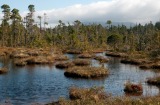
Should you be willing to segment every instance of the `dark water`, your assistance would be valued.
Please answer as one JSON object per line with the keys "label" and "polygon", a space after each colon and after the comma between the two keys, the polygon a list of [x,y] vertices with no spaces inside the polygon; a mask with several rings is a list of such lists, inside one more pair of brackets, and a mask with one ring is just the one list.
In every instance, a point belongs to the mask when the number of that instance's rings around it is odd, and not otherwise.
{"label": "dark water", "polygon": [[[146,79],[146,78],[155,76],[157,73],[151,71],[147,71],[141,70],[137,67],[132,65],[127,65],[119,63],[119,59],[115,58],[110,58],[111,60],[107,63],[103,65],[99,64],[99,62],[95,60],[92,60],[92,66],[104,66],[108,68],[110,72],[109,76],[103,79],[94,80],[88,79],[90,80],[84,79],[77,79],[67,78],[63,75],[64,71],[56,68],[55,67],[54,65],[33,65],[22,67],[16,67],[13,65],[11,59],[10,61],[2,59],[1,60],[0,66],[8,66],[9,70],[9,72],[8,73],[4,75],[0,75],[0,103],[10,103],[16,105],[28,105],[36,103],[40,103],[44,104],[50,102],[55,101],[60,97],[64,97],[68,98],[68,89],[72,86],[85,87],[100,86],[104,86],[106,92],[110,93],[114,96],[119,96],[124,95],[123,88],[124,90],[124,84],[128,79],[132,82],[138,83],[141,82],[143,86],[144,90],[143,95],[155,95],[159,94],[159,88],[158,88],[154,86],[149,86],[145,83]],[[73,58],[76,56],[72,55],[67,55],[71,58]],[[98,54],[101,55],[105,55],[103,54]]]}

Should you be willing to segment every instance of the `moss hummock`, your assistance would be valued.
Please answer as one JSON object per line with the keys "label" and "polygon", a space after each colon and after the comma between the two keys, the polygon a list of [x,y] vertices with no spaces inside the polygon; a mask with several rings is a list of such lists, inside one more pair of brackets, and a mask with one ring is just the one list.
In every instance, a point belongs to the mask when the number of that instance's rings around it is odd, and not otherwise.
{"label": "moss hummock", "polygon": [[102,63],[105,63],[109,61],[109,59],[102,56],[95,56],[94,59],[97,60]]}
{"label": "moss hummock", "polygon": [[55,65],[58,69],[59,68],[62,69],[72,67],[74,66],[74,63],[72,62],[60,62]]}
{"label": "moss hummock", "polygon": [[25,66],[27,64],[26,59],[19,59],[21,60],[17,60],[13,63],[17,66]]}
{"label": "moss hummock", "polygon": [[128,57],[128,55],[124,53],[114,52],[106,52],[106,56],[116,57],[120,57],[124,58]]}
{"label": "moss hummock", "polygon": [[46,56],[48,57],[42,56],[38,56],[36,57],[31,57],[26,60],[27,64],[50,64],[54,63],[54,60],[52,56]]}
{"label": "moss hummock", "polygon": [[157,77],[151,78],[150,77],[147,81],[148,84],[160,86],[160,76]]}
{"label": "moss hummock", "polygon": [[65,61],[70,59],[66,56],[64,55],[55,55],[54,58],[56,61]]}
{"label": "moss hummock", "polygon": [[127,58],[129,59],[123,59],[119,62],[126,64],[139,65],[145,64],[147,62],[145,60],[139,59],[131,59]]}
{"label": "moss hummock", "polygon": [[91,64],[90,60],[86,59],[77,59],[73,60],[73,63],[77,66],[87,66]]}
{"label": "moss hummock", "polygon": [[106,99],[108,96],[104,91],[103,87],[97,87],[89,88],[85,88],[71,87],[69,91],[69,95],[70,99],[74,100],[79,99],[94,99],[98,101],[98,100],[102,99]]}
{"label": "moss hummock", "polygon": [[127,82],[125,85],[124,92],[129,93],[143,93],[143,89],[141,84],[134,84],[130,82]]}
{"label": "moss hummock", "polygon": [[108,69],[100,67],[84,67],[86,66],[82,67],[78,67],[77,66],[70,68],[65,71],[64,74],[64,75],[68,77],[83,78],[97,78],[107,76],[109,74]]}
{"label": "moss hummock", "polygon": [[8,72],[8,69],[6,68],[0,68],[0,74],[3,74]]}
{"label": "moss hummock", "polygon": [[88,58],[92,58],[93,57],[92,54],[84,53],[79,55],[78,54],[78,58],[85,58],[83,59]]}
{"label": "moss hummock", "polygon": [[71,54],[81,54],[83,52],[79,50],[74,49],[76,50],[70,50],[66,51],[66,53]]}

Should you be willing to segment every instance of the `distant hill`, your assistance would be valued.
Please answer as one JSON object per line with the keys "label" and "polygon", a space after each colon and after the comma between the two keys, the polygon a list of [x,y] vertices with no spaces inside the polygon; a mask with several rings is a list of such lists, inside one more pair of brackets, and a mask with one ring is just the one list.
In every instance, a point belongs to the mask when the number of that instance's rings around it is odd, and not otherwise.
{"label": "distant hill", "polygon": [[[131,25],[132,27],[136,25],[135,23],[129,22],[112,22],[113,27],[114,26],[123,25],[125,25],[128,29]],[[105,27],[109,25],[106,24],[106,22],[82,22],[82,23],[87,25],[95,23],[93,24],[100,24]]]}
{"label": "distant hill", "polygon": [[[112,22],[112,25],[116,26],[120,25],[124,25],[129,28],[130,27],[132,27],[136,25],[137,24],[135,24],[131,22]],[[106,26],[108,25],[104,24],[102,24]]]}

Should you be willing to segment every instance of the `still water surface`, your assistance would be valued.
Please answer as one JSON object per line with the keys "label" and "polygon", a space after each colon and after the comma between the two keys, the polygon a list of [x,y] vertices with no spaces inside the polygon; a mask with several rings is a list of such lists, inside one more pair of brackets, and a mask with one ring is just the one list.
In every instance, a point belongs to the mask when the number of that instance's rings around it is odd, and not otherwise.
{"label": "still water surface", "polygon": [[[14,61],[10,60],[6,60],[2,59],[1,60],[0,66],[8,66],[9,70],[9,72],[8,73],[4,75],[0,75],[0,104],[5,102],[14,104],[15,105],[28,105],[36,103],[40,103],[44,104],[50,102],[58,100],[59,97],[63,97],[68,98],[68,89],[72,86],[85,87],[102,86],[104,87],[106,92],[110,93],[114,96],[118,96],[125,95],[123,91],[125,82],[129,80],[132,82],[138,83],[141,82],[143,86],[144,90],[143,95],[155,95],[159,94],[159,88],[154,86],[150,86],[145,83],[146,79],[149,77],[153,77],[157,75],[157,73],[150,71],[148,71],[140,70],[137,66],[121,64],[118,58],[110,58],[111,60],[107,63],[103,65],[103,66],[108,68],[110,73],[109,76],[103,79],[94,80],[90,79],[89,80],[85,79],[82,79],[68,78],[64,76],[64,70],[58,69],[53,65],[31,65],[23,67],[15,67],[12,62]],[[102,66],[98,61],[94,60],[92,60],[92,66]],[[66,55],[68,56],[72,59],[74,59],[76,55]],[[105,56],[103,52],[97,55],[101,55]]]}

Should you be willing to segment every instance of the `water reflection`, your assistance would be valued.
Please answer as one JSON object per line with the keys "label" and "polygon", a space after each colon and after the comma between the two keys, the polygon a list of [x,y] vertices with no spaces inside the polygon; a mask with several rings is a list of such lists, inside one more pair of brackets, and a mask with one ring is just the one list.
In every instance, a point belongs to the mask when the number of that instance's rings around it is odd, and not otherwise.
{"label": "water reflection", "polygon": [[[159,88],[154,86],[150,86],[145,83],[146,79],[146,78],[155,76],[157,74],[151,71],[145,71],[141,70],[137,67],[132,65],[129,65],[121,64],[117,58],[110,58],[109,62],[102,65],[102,64],[95,60],[91,60],[92,64],[92,66],[103,66],[108,68],[110,73],[108,77],[101,79],[90,79],[88,80],[84,79],[66,78],[63,73],[65,72],[62,70],[57,69],[54,65],[31,65],[23,67],[17,67],[12,64],[13,60],[3,59],[1,57],[0,62],[1,60],[0,66],[6,66],[10,69],[8,73],[4,75],[0,75],[0,103],[4,103],[6,100],[16,105],[36,103],[37,102],[41,103],[45,103],[50,102],[54,100],[56,101],[59,97],[64,97],[68,98],[68,89],[72,86],[85,87],[100,86],[104,86],[106,92],[110,93],[115,96],[124,95],[123,88],[124,90],[124,84],[128,79],[132,82],[138,83],[141,82],[143,86],[144,90],[143,95],[155,95],[159,94]],[[68,56],[72,59],[73,59],[77,56],[70,54],[66,56]],[[104,56],[104,53],[100,53],[96,55],[99,55]]]}

